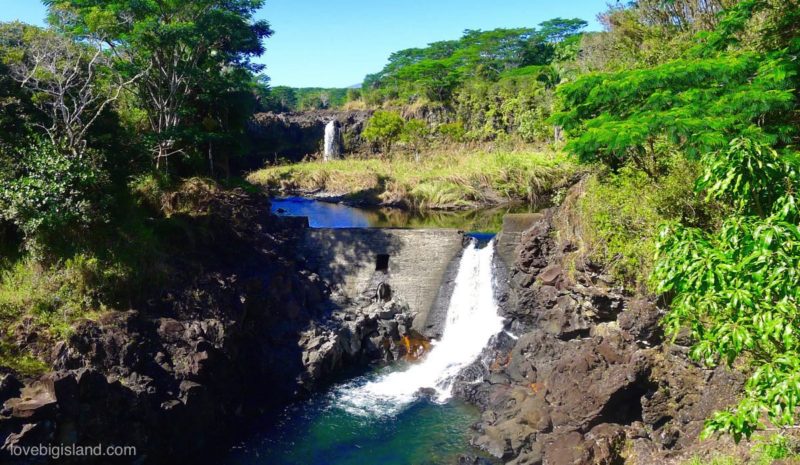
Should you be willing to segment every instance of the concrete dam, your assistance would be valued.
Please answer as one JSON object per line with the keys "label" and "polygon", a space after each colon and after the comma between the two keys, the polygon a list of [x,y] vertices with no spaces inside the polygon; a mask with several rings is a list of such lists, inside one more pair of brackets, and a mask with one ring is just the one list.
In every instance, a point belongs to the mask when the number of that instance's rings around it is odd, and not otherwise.
{"label": "concrete dam", "polygon": [[[412,329],[427,337],[437,337],[441,334],[443,322],[442,315],[446,310],[453,288],[455,275],[465,244],[465,232],[453,229],[389,229],[367,228],[337,229],[317,229],[307,228],[299,248],[301,257],[311,269],[318,273],[336,292],[351,300],[375,298],[382,283],[388,286],[388,292],[402,299],[416,315]],[[498,258],[501,264],[509,267],[522,233],[539,217],[534,214],[508,215],[504,222],[504,229],[497,237]]]}

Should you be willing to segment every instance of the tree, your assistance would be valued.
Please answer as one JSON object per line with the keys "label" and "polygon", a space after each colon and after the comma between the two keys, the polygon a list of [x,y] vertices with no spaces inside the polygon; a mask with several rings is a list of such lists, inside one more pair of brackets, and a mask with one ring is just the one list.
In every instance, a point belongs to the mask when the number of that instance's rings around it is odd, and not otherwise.
{"label": "tree", "polygon": [[298,100],[295,89],[284,86],[275,86],[277,87],[266,89],[266,95],[262,102],[262,106],[266,111],[281,112],[287,112],[296,110],[298,106]]}
{"label": "tree", "polygon": [[453,64],[453,60],[425,60],[413,66],[407,67],[400,70],[397,75],[398,79],[411,83],[408,87],[417,90],[417,94],[420,94],[431,100],[438,101],[445,101],[451,94],[453,90],[460,81],[460,74]]}
{"label": "tree", "polygon": [[562,57],[577,53],[573,40],[572,47],[558,47],[577,34],[587,23],[579,19],[558,19],[542,23],[544,30],[532,28],[496,29],[488,31],[476,30],[465,30],[460,40],[435,42],[424,48],[412,48],[393,53],[389,59],[389,63],[378,73],[367,76],[362,87],[367,102],[376,103],[400,97],[413,102],[421,97],[440,102],[448,102],[461,86],[473,79],[495,81],[508,71],[535,65],[549,65],[560,49]]}
{"label": "tree", "polygon": [[117,63],[117,68],[127,76],[141,75],[136,87],[139,100],[146,112],[151,131],[151,149],[156,166],[160,167],[176,154],[185,154],[192,144],[183,143],[191,102],[197,98],[208,81],[226,82],[233,92],[238,92],[249,84],[237,70],[258,71],[263,67],[251,63],[250,59],[264,52],[262,40],[273,33],[265,21],[253,21],[253,15],[263,4],[263,0],[177,0],[168,2],[125,0],[48,0],[52,22],[64,30],[85,38],[97,37],[103,40]]}
{"label": "tree", "polygon": [[20,51],[22,32],[22,25],[15,23],[7,23],[0,26],[0,131],[3,135],[0,145],[0,155],[15,141],[23,139],[28,135],[34,124],[45,124],[44,115],[35,108],[30,92],[11,77],[10,65],[20,58]]}
{"label": "tree", "polygon": [[133,83],[140,75],[135,75],[128,79],[120,79],[112,71],[110,62],[99,43],[93,41],[77,43],[68,36],[56,32],[18,23],[12,23],[1,28],[2,42],[12,45],[13,51],[8,51],[7,58],[11,77],[32,94],[31,102],[45,116],[42,122],[32,123],[45,132],[54,146],[62,147],[75,156],[80,156],[85,148],[87,132],[110,104],[119,98],[123,89]]}
{"label": "tree", "polygon": [[45,258],[49,247],[67,246],[72,247],[83,241],[90,225],[102,221],[103,217],[102,203],[107,195],[104,191],[108,175],[102,168],[102,157],[90,150],[82,154],[81,158],[76,157],[47,140],[34,140],[30,143],[9,149],[13,162],[7,164],[5,169],[0,170],[0,223],[5,221],[15,225],[24,236],[26,246],[38,259]]}
{"label": "tree", "polygon": [[553,122],[564,127],[571,137],[566,147],[585,161],[600,161],[616,169],[630,161],[653,177],[659,175],[659,142],[665,140],[692,157],[722,148],[733,138],[743,135],[765,142],[785,141],[796,129],[791,123],[794,104],[793,59],[785,53],[767,54],[743,53],[722,53],[712,58],[677,60],[651,69],[638,69],[610,74],[590,74],[559,87],[558,91],[564,111],[554,116]]}
{"label": "tree", "polygon": [[365,139],[371,143],[380,145],[387,154],[391,152],[392,145],[399,139],[404,127],[404,119],[397,113],[389,111],[376,111],[373,116],[369,119],[362,134]]}
{"label": "tree", "polygon": [[618,2],[597,18],[603,24],[605,31],[584,34],[581,42],[581,52],[578,58],[578,66],[583,72],[594,71],[616,71],[645,66],[656,66],[675,59],[685,58],[687,53],[698,43],[699,36],[695,37],[696,33],[708,34],[713,32],[721,17],[720,12],[737,4],[738,0],[643,0],[634,2]]}
{"label": "tree", "polygon": [[553,43],[559,43],[572,36],[576,35],[589,24],[585,21],[577,18],[569,19],[565,19],[559,17],[540,23],[538,33],[546,42]]}

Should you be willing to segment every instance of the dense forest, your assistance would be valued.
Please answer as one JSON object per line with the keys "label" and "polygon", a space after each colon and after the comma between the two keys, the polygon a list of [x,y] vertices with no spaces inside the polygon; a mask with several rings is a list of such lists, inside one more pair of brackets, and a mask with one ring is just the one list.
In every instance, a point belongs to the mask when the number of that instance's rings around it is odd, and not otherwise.
{"label": "dense forest", "polygon": [[[237,177],[237,160],[248,155],[246,128],[252,113],[336,108],[374,110],[362,136],[372,145],[367,157],[396,155],[411,177],[421,177],[427,152],[478,147],[516,144],[556,153],[548,162],[525,156],[491,156],[446,186],[448,199],[480,198],[475,182],[488,182],[506,196],[532,201],[534,185],[550,189],[556,202],[570,203],[584,228],[582,249],[632,292],[657,298],[668,309],[662,323],[672,337],[688,330],[694,342],[691,357],[709,366],[728,364],[749,377],[739,404],[708,419],[705,434],[726,433],[738,440],[760,429],[797,427],[800,404],[800,198],[800,93],[800,3],[796,0],[642,0],[612,7],[600,16],[604,31],[584,33],[584,20],[557,18],[526,29],[466,30],[461,38],[395,52],[382,70],[366,77],[361,89],[299,89],[272,86],[252,59],[263,53],[270,25],[253,19],[264,0],[208,0],[157,2],[126,0],[49,0],[49,28],[14,22],[0,25],[0,365],[26,374],[47,369],[14,335],[17,325],[37,325],[53,342],[67,336],[74,321],[130,305],[145,294],[143,287],[169,282],[171,271],[160,265],[185,224],[172,216],[183,207],[163,203],[168,193],[187,188],[220,189],[248,185]],[[568,196],[565,183],[579,178],[580,196]],[[428,198],[412,207],[436,204]]]}
{"label": "dense forest", "polygon": [[357,89],[321,88],[294,88],[286,86],[280,86],[270,87],[262,75],[257,78],[256,95],[259,111],[286,112],[313,110],[336,109],[342,108],[349,99],[353,99],[357,93]]}

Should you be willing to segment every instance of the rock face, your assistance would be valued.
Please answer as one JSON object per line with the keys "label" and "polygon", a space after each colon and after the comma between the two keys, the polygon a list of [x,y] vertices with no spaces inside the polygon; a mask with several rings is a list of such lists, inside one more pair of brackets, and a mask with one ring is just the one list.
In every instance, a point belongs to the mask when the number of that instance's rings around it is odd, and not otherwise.
{"label": "rock face", "polygon": [[387,302],[375,302],[335,312],[330,319],[319,324],[315,324],[301,335],[300,344],[305,371],[301,379],[303,384],[312,387],[322,379],[326,379],[339,373],[347,366],[377,360],[388,362],[398,360],[409,354],[410,347],[401,341],[408,341],[412,336],[410,330],[413,317],[406,304],[391,300]]}
{"label": "rock face", "polygon": [[[48,357],[55,371],[36,379],[21,380],[9,374],[0,374],[0,464],[47,463],[8,455],[12,446],[57,444],[91,446],[99,444],[135,446],[138,455],[115,463],[214,463],[215,452],[223,452],[238,430],[250,419],[324,386],[337,371],[352,364],[400,357],[404,354],[401,339],[411,322],[405,306],[395,299],[332,312],[328,286],[294,257],[295,242],[303,235],[302,228],[270,216],[267,199],[242,193],[211,195],[200,208],[207,216],[181,218],[184,222],[203,221],[190,231],[205,231],[190,240],[181,236],[174,238],[174,251],[165,264],[186,273],[131,310],[109,312],[96,321],[81,321],[67,340],[52,347]],[[63,459],[60,463],[109,463],[107,456],[94,459]],[[178,196],[172,200],[178,206],[187,200]]]}
{"label": "rock face", "polygon": [[272,163],[282,159],[294,162],[300,161],[306,156],[323,153],[326,126],[334,120],[340,127],[342,153],[360,150],[362,144],[361,133],[365,123],[372,114],[368,111],[343,111],[321,110],[298,113],[261,113],[254,115],[248,126],[248,137],[251,147],[251,156],[243,157],[249,165],[238,167],[243,171],[251,171],[262,167],[266,163]]}
{"label": "rock face", "polygon": [[480,406],[484,411],[472,443],[506,463],[559,465],[636,463],[641,464],[665,463],[666,458],[696,443],[703,421],[713,411],[731,403],[743,379],[723,369],[707,371],[686,360],[687,348],[662,341],[658,320],[662,312],[651,301],[627,295],[590,263],[579,260],[569,272],[564,259],[577,245],[557,242],[553,220],[554,210],[549,210],[525,232],[516,251],[516,260],[509,274],[509,290],[501,298],[509,332],[502,334],[482,358],[462,374],[456,386],[456,394]]}

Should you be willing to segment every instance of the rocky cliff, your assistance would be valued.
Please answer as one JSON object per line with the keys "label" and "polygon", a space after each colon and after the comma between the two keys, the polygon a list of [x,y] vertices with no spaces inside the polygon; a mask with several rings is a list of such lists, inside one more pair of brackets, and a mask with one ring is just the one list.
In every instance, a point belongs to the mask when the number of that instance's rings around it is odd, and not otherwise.
{"label": "rocky cliff", "polygon": [[[391,360],[405,355],[408,345],[403,342],[411,317],[402,301],[363,301],[344,308],[332,308],[327,285],[295,259],[294,245],[304,225],[270,216],[268,200],[239,191],[206,193],[196,209],[205,213],[180,219],[187,235],[176,238],[174,253],[165,258],[165,267],[182,271],[169,288],[156,290],[152,299],[134,309],[108,312],[96,321],[85,320],[76,326],[70,338],[49,349],[32,333],[18,336],[46,358],[54,370],[39,378],[25,379],[0,371],[0,463],[49,463],[45,458],[9,456],[10,447],[55,444],[93,446],[98,444],[136,447],[136,456],[117,459],[117,463],[214,463],[215,453],[224,451],[232,438],[250,418],[285,405],[289,401],[321,387],[342,370],[374,360]],[[93,460],[64,458],[60,463],[111,463],[109,456]],[[178,194],[168,201],[178,205],[190,201]]]}
{"label": "rocky cliff", "polygon": [[644,464],[680,463],[702,449],[697,440],[704,420],[713,411],[731,403],[742,383],[741,376],[724,369],[706,370],[687,360],[688,341],[664,341],[658,321],[663,311],[651,300],[625,293],[597,266],[580,255],[580,234],[566,207],[549,210],[523,235],[508,276],[509,287],[501,297],[508,328],[480,360],[462,375],[456,389],[460,396],[480,406],[483,412],[472,443],[506,463],[518,465],[617,464],[627,463]]}
{"label": "rocky cliff", "polygon": [[244,171],[251,171],[262,167],[266,163],[273,163],[282,159],[297,162],[307,156],[322,153],[326,125],[332,121],[337,121],[340,127],[345,153],[360,150],[363,143],[361,135],[364,125],[371,115],[371,111],[350,111],[318,110],[298,113],[259,113],[254,115],[248,126],[248,135],[251,146],[251,156],[246,157],[248,166],[239,167]]}

